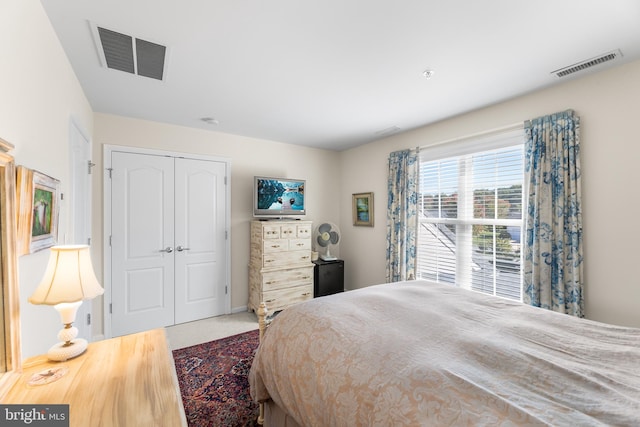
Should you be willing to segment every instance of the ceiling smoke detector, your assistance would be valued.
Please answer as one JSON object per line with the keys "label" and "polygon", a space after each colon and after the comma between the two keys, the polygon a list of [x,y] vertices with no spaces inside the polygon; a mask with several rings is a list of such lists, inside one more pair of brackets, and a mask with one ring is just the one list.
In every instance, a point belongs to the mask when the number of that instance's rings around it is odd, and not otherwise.
{"label": "ceiling smoke detector", "polygon": [[425,70],[424,70],[422,74],[428,81],[434,75],[434,71],[429,69]]}
{"label": "ceiling smoke detector", "polygon": [[570,75],[587,69],[603,63],[615,60],[623,57],[622,53],[619,49],[598,56],[560,69],[551,72],[551,74],[559,78],[565,77]]}

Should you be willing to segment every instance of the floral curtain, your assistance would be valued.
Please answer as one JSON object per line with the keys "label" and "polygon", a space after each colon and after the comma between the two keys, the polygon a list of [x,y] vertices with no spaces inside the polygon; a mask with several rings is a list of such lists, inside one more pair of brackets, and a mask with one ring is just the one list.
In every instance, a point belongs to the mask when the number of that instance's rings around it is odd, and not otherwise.
{"label": "floral curtain", "polygon": [[525,181],[528,210],[525,220],[524,258],[523,265],[524,287],[523,298],[525,303],[559,312],[571,314],[580,317],[584,316],[582,260],[583,262],[580,169],[580,120],[572,110],[525,121]]}
{"label": "floral curtain", "polygon": [[416,249],[417,239],[416,235],[418,222],[417,213],[419,171],[418,150],[404,150],[390,153],[388,163],[388,197],[387,220],[387,248],[386,255],[387,259],[386,274],[386,282],[393,282],[414,279],[416,274]]}

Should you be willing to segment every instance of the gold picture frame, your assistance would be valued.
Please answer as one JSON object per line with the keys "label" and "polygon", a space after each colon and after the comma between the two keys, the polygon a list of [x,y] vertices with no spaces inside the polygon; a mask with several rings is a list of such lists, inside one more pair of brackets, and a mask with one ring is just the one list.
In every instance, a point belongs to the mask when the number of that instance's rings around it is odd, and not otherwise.
{"label": "gold picture frame", "polygon": [[18,256],[36,252],[54,246],[57,241],[59,209],[60,193],[60,181],[42,173],[22,166],[18,166],[16,183],[17,187],[17,202]]}
{"label": "gold picture frame", "polygon": [[15,147],[11,144],[0,138],[0,327],[0,402],[11,388],[21,378],[21,364],[22,358],[19,307],[19,291],[17,275],[16,234],[16,208],[15,204],[16,192],[16,172],[14,158],[9,153]]}
{"label": "gold picture frame", "polygon": [[372,191],[367,193],[357,193],[352,195],[352,202],[353,224],[355,226],[365,226],[374,227],[374,196]]}

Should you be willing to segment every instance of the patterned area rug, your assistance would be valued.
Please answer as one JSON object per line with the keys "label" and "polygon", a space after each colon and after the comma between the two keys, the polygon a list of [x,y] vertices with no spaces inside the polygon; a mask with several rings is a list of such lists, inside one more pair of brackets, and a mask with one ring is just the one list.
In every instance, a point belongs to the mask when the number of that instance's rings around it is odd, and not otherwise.
{"label": "patterned area rug", "polygon": [[223,426],[228,427],[253,426],[257,425],[258,407],[252,400],[249,393],[248,375],[259,340],[259,331],[252,331],[173,351],[179,385],[185,410],[187,421],[190,427]]}

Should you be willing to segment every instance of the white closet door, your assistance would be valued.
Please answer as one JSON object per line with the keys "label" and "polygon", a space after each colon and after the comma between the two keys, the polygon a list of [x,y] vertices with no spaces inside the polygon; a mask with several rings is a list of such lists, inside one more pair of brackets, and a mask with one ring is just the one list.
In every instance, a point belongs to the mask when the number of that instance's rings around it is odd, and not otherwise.
{"label": "white closet door", "polygon": [[226,187],[225,183],[226,167],[225,162],[177,158],[175,165],[175,243],[176,247],[175,258],[175,323],[181,323],[218,315],[225,313],[226,289],[228,284],[226,266]]}
{"label": "white closet door", "polygon": [[174,159],[170,157],[118,152],[112,152],[112,227],[111,246],[112,268],[111,286],[112,314],[112,336],[118,336],[174,324]]}

